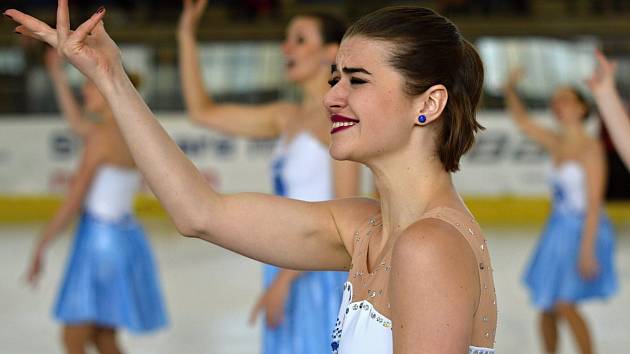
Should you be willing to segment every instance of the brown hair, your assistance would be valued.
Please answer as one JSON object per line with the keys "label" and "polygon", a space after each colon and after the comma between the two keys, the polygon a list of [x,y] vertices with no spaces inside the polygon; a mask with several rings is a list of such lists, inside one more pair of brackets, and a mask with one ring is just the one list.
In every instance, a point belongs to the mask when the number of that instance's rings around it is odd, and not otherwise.
{"label": "brown hair", "polygon": [[321,12],[307,12],[298,15],[295,17],[305,17],[317,20],[319,27],[320,34],[322,39],[322,44],[326,45],[331,44],[339,44],[343,37],[347,27],[344,21],[340,18],[332,14]]}
{"label": "brown hair", "polygon": [[394,48],[389,59],[390,64],[405,77],[405,93],[413,96],[421,94],[434,85],[441,84],[445,86],[449,94],[447,103],[443,112],[436,144],[438,155],[446,170],[452,172],[459,170],[460,157],[468,151],[474,142],[476,132],[484,128],[476,121],[476,110],[481,96],[484,74],[481,59],[472,45],[462,37],[457,28],[451,21],[429,9],[409,6],[396,6],[381,9],[367,15],[360,19],[349,28],[344,37],[361,36],[371,39],[380,40],[393,44]]}

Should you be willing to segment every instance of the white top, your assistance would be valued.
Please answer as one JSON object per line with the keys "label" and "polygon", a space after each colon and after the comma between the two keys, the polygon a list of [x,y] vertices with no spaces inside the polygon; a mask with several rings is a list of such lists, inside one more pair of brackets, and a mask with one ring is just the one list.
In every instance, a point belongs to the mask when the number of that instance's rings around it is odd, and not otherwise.
{"label": "white top", "polygon": [[99,168],[93,181],[84,204],[85,209],[91,214],[99,218],[110,221],[120,220],[124,216],[132,214],[134,197],[140,186],[140,174],[134,169],[130,169],[108,165],[104,165]]}
{"label": "white top", "polygon": [[[366,300],[356,302],[352,302],[353,294],[352,282],[345,282],[342,303],[339,314],[336,328],[333,333],[333,354],[393,354],[392,328],[392,321],[378,312],[371,303]],[[495,354],[494,349],[476,347],[470,346],[467,354]],[[334,348],[337,342],[338,347]]]}
{"label": "white top", "polygon": [[318,201],[329,200],[333,198],[331,159],[327,148],[308,132],[300,132],[287,143],[286,138],[282,138],[275,152],[274,165],[274,172],[282,181],[285,189],[282,195],[289,198],[307,201]]}
{"label": "white top", "polygon": [[554,210],[564,213],[581,213],[585,211],[586,207],[586,197],[585,174],[584,170],[579,162],[570,160],[564,162],[559,165],[552,168],[550,175],[550,180],[553,193]]}

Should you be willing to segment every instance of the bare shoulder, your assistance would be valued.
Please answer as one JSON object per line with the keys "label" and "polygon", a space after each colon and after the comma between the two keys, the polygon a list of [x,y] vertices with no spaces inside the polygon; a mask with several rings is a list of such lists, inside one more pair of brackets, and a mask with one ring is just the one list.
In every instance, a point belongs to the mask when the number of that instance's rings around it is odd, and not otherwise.
{"label": "bare shoulder", "polygon": [[395,243],[392,258],[392,266],[402,271],[429,273],[436,275],[452,276],[458,273],[469,275],[476,270],[476,257],[468,242],[461,233],[445,221],[430,218],[420,220],[409,227],[399,236]]}
{"label": "bare shoulder", "polygon": [[389,287],[391,296],[392,322],[396,322],[397,338],[413,348],[429,341],[433,342],[441,337],[445,342],[440,346],[456,346],[458,352],[470,344],[470,335],[473,329],[472,319],[478,305],[480,288],[475,256],[468,243],[458,231],[445,221],[434,219],[423,219],[410,226],[397,239],[393,249]]}

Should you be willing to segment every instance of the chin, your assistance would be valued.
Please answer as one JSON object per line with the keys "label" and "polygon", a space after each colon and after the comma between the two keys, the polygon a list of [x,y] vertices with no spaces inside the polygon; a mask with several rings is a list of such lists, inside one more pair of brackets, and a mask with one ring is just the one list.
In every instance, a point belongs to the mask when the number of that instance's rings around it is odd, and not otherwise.
{"label": "chin", "polygon": [[352,150],[349,146],[337,143],[332,142],[329,148],[329,153],[331,157],[335,160],[342,161],[351,161],[360,162],[355,155]]}

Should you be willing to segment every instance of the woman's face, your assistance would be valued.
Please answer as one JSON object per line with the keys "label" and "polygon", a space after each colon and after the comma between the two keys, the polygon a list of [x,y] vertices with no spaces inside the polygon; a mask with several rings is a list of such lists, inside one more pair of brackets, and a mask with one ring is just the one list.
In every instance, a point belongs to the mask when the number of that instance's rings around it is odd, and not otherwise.
{"label": "woman's face", "polygon": [[91,81],[86,81],[82,88],[82,93],[84,101],[84,105],[87,111],[95,113],[99,113],[107,108],[107,103],[105,99],[101,94],[95,85]]}
{"label": "woman's face", "polygon": [[578,98],[573,89],[564,87],[556,90],[552,97],[550,105],[552,111],[561,123],[575,123],[582,122],[586,109],[583,104]]}
{"label": "woman's face", "polygon": [[299,83],[307,80],[317,75],[324,65],[326,68],[330,63],[331,58],[327,60],[327,50],[322,40],[319,23],[316,18],[298,16],[293,19],[288,26],[285,40],[282,47],[286,62],[287,77],[290,81]]}
{"label": "woman's face", "polygon": [[365,162],[373,158],[395,154],[409,144],[418,110],[413,99],[403,91],[404,77],[388,63],[388,56],[394,48],[386,42],[368,39],[361,36],[354,36],[343,40],[341,44],[332,73],[331,88],[325,97],[325,104],[331,116],[332,126],[332,139],[330,152],[334,159]]}

